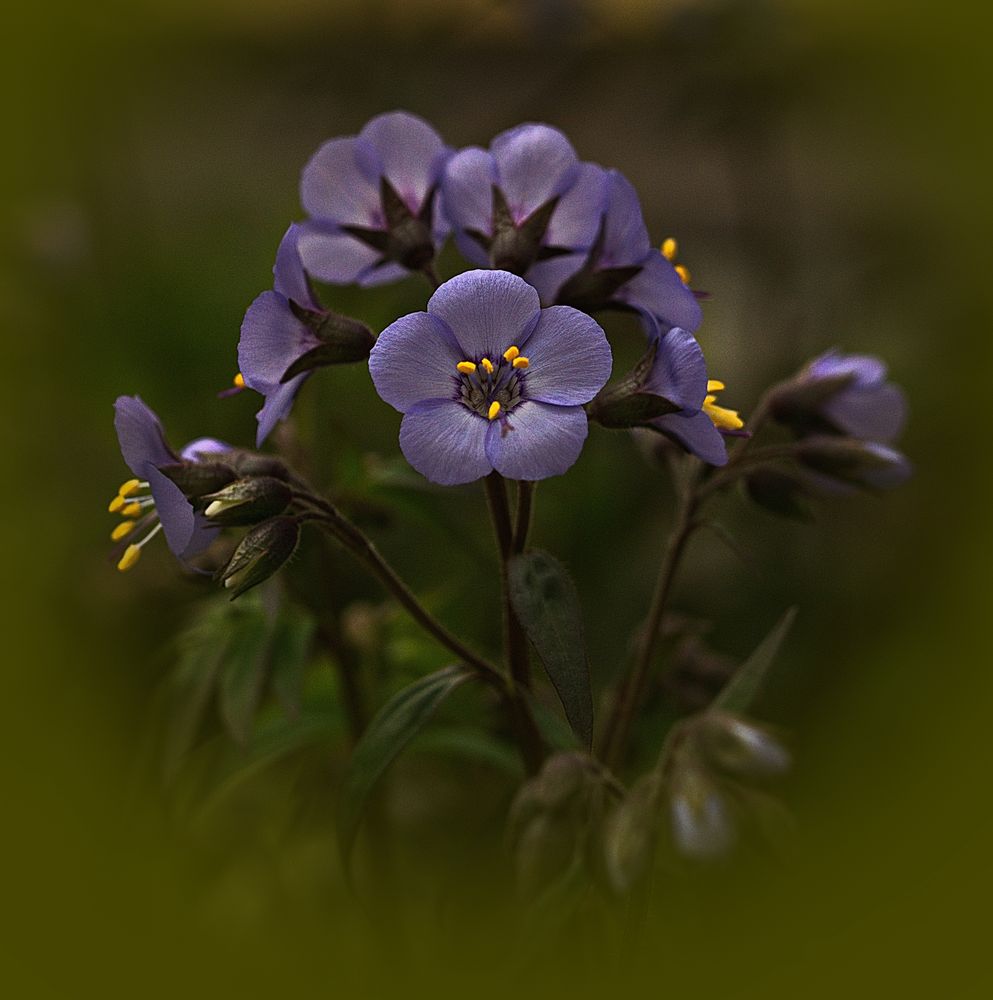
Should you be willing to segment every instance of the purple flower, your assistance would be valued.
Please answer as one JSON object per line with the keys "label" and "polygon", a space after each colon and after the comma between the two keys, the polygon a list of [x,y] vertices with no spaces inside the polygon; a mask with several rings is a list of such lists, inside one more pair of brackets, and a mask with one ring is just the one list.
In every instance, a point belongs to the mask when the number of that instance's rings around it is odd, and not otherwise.
{"label": "purple flower", "polygon": [[112,539],[118,541],[145,533],[140,541],[129,544],[118,564],[120,571],[128,570],[138,561],[143,547],[161,531],[171,551],[184,562],[204,551],[219,530],[197,512],[185,494],[167,473],[181,468],[183,464],[209,462],[218,455],[231,450],[229,445],[211,438],[200,438],[191,442],[177,455],[167,443],[162,427],[155,413],[137,396],[120,396],[115,403],[115,425],[123,458],[135,477],[123,484],[109,506],[110,513],[121,513],[124,519],[113,532]]}
{"label": "purple flower", "polygon": [[357,136],[335,138],[323,144],[304,168],[301,180],[301,201],[311,220],[304,224],[298,247],[306,270],[318,279],[335,284],[377,285],[401,278],[409,271],[427,268],[447,233],[447,225],[434,197],[447,159],[451,153],[435,130],[419,117],[400,111],[380,115],[369,121]]}
{"label": "purple flower", "polygon": [[589,427],[583,404],[592,399],[610,376],[611,352],[600,326],[586,314],[562,305],[541,309],[537,291],[521,278],[504,271],[477,270],[464,273],[443,284],[431,297],[426,311],[402,317],[383,331],[369,358],[370,370],[379,396],[403,414],[399,446],[412,466],[433,482],[450,485],[470,482],[495,470],[509,479],[536,480],[564,473],[578,458]]}
{"label": "purple flower", "polygon": [[[257,447],[261,445],[277,423],[288,415],[296,395],[312,368],[318,365],[365,359],[373,342],[372,334],[363,324],[323,309],[311,290],[298,249],[302,226],[295,223],[289,227],[278,248],[274,268],[274,288],[258,296],[247,311],[242,324],[238,352],[241,382],[266,397],[258,414]],[[307,368],[287,379],[290,368]]]}
{"label": "purple flower", "polygon": [[[713,396],[707,394],[723,385],[708,380],[703,352],[692,334],[680,328],[672,328],[658,340],[654,360],[647,379],[641,386],[641,390],[664,398],[681,408],[676,412],[653,418],[648,424],[674,440],[688,451],[711,465],[719,466],[728,462],[724,438],[719,427],[732,431],[742,426],[735,413],[714,406]],[[733,420],[724,414],[732,414]]]}

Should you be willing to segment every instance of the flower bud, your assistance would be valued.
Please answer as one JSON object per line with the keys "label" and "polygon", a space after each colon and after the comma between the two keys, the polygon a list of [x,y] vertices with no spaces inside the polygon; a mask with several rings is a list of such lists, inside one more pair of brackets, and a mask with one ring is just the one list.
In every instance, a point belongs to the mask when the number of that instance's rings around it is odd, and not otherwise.
{"label": "flower bud", "polygon": [[237,474],[228,462],[198,461],[185,461],[161,466],[160,471],[176,484],[188,499],[195,499],[219,490],[237,478]]}
{"label": "flower bud", "polygon": [[356,319],[330,311],[321,312],[305,309],[291,301],[290,307],[296,317],[313,331],[319,343],[294,360],[283,374],[280,381],[284,383],[305,372],[324,366],[362,361],[366,359],[375,343],[375,336],[366,324]]}
{"label": "flower bud", "polygon": [[659,771],[655,770],[639,778],[621,803],[607,819],[604,838],[604,865],[609,883],[615,891],[623,894],[648,875],[653,865],[660,831],[663,802],[663,784]]}
{"label": "flower bud", "polygon": [[631,428],[648,424],[652,419],[679,411],[682,406],[660,395],[647,391],[646,387],[652,374],[658,350],[658,344],[653,344],[632,370],[617,382],[601,391],[589,406],[589,415],[604,427],[615,429]]}
{"label": "flower bud", "polygon": [[281,480],[271,477],[262,476],[238,479],[220,490],[202,498],[207,504],[204,511],[205,516],[214,523],[227,526],[241,526],[252,525],[283,512],[291,502],[292,492],[289,486]]}
{"label": "flower bud", "polygon": [[673,776],[670,794],[670,812],[671,830],[675,847],[685,856],[701,859],[713,859],[726,854],[735,842],[735,831],[729,815],[727,802],[716,785],[703,771],[691,766],[678,768]]}
{"label": "flower bud", "polygon": [[248,532],[240,542],[228,563],[217,575],[225,588],[232,591],[232,600],[273,575],[294,554],[299,538],[299,523],[294,517],[280,516],[263,522]]}
{"label": "flower bud", "polygon": [[746,777],[759,777],[783,774],[790,768],[791,754],[768,730],[740,717],[724,712],[711,711],[703,714],[693,724],[694,743],[699,754],[717,769],[735,775]]}
{"label": "flower bud", "polygon": [[290,480],[290,471],[284,462],[275,456],[260,454],[256,452],[241,450],[236,450],[229,453],[226,457],[227,462],[237,471],[239,479],[256,476],[268,476],[283,480]]}
{"label": "flower bud", "polygon": [[894,488],[903,484],[910,477],[912,470],[909,462],[902,454],[882,444],[849,438],[820,435],[803,440],[798,447],[796,457],[801,464],[817,473],[830,477],[840,485],[846,485],[869,490],[878,490]]}

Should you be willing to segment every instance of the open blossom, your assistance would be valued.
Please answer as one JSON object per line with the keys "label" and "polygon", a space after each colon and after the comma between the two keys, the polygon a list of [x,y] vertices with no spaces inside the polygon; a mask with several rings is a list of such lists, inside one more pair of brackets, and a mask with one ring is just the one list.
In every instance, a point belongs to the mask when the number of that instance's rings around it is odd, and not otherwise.
{"label": "open blossom", "polygon": [[[266,401],[258,414],[257,446],[261,445],[277,423],[289,414],[297,393],[313,367],[324,364],[365,359],[373,342],[372,334],[362,323],[324,309],[312,292],[300,257],[298,245],[302,230],[301,224],[292,224],[279,245],[274,266],[274,288],[258,296],[247,311],[242,324],[238,350],[240,382],[263,395]],[[305,370],[286,379],[289,368],[310,359]]]}
{"label": "open blossom", "polygon": [[743,425],[736,412],[717,406],[715,393],[724,388],[723,383],[708,379],[706,365],[701,348],[690,332],[674,327],[659,339],[652,367],[641,389],[666,399],[679,407],[679,411],[652,418],[648,423],[709,464],[719,466],[727,463],[727,452],[723,434],[738,431]]}
{"label": "open blossom", "polygon": [[611,371],[611,352],[603,331],[588,315],[563,305],[541,309],[537,291],[521,278],[504,271],[475,270],[461,274],[442,285],[431,298],[426,311],[402,317],[383,331],[369,358],[370,370],[379,395],[404,415],[400,433],[400,447],[410,464],[432,482],[449,485],[471,482],[495,470],[509,479],[536,480],[564,473],[579,457],[589,427],[584,405],[602,388]]}
{"label": "open blossom", "polygon": [[336,284],[379,285],[428,266],[447,233],[447,224],[437,202],[436,194],[445,163],[451,152],[435,130],[421,118],[399,110],[372,118],[356,136],[334,138],[323,144],[304,168],[301,180],[301,202],[310,219],[304,223],[299,246],[305,269],[320,280]]}
{"label": "open blossom", "polygon": [[229,445],[211,438],[202,438],[192,441],[177,454],[167,443],[161,424],[153,411],[138,396],[120,396],[115,403],[115,425],[123,458],[135,477],[123,483],[109,506],[110,513],[118,513],[124,518],[111,535],[114,541],[140,537],[128,545],[118,563],[118,570],[127,571],[138,561],[142,548],[161,531],[171,551],[184,562],[203,551],[212,541],[218,530],[196,511],[184,492],[170,476],[188,463],[207,463],[231,449]]}

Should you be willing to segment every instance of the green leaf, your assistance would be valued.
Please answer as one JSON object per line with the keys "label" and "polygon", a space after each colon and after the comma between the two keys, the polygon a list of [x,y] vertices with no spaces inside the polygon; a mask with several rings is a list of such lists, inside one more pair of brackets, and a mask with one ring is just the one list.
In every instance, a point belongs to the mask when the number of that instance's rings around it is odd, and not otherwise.
{"label": "green leaf", "polygon": [[714,701],[712,708],[735,713],[746,713],[757,697],[782,644],[790,630],[796,616],[796,607],[787,610],[779,621],[757,647],[745,663],[740,666]]}
{"label": "green leaf", "polygon": [[515,612],[533,644],[562,703],[567,719],[584,747],[590,748],[593,728],[593,706],[589,668],[583,636],[581,609],[576,588],[568,572],[560,562],[544,551],[536,550],[512,558],[508,566],[509,590]]}
{"label": "green leaf", "polygon": [[440,703],[472,675],[459,665],[447,667],[420,679],[394,695],[378,712],[355,748],[347,768],[339,804],[337,825],[339,848],[346,867],[368,797],[377,782],[392,761],[427,722]]}
{"label": "green leaf", "polygon": [[271,664],[272,688],[291,718],[298,716],[300,711],[305,672],[309,661],[311,646],[316,624],[311,618],[298,613],[284,613],[276,623],[272,637],[269,657]]}
{"label": "green leaf", "polygon": [[268,671],[271,624],[260,610],[253,608],[232,621],[232,632],[226,648],[220,681],[219,703],[221,716],[228,730],[237,742],[246,745],[251,738],[255,715],[261,699]]}

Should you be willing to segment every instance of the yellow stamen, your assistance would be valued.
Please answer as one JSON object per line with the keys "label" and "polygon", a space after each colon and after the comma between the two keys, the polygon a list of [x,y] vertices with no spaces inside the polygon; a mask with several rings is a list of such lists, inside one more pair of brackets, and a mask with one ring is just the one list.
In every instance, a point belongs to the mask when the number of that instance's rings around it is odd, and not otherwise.
{"label": "yellow stamen", "polygon": [[511,346],[504,352],[503,356],[506,361],[512,363],[520,354],[519,348],[516,346]]}
{"label": "yellow stamen", "polygon": [[493,401],[490,405],[488,412],[488,419],[492,421],[497,417],[501,409],[501,404],[497,401]]}
{"label": "yellow stamen", "polygon": [[240,389],[244,389],[246,387],[246,383],[243,374],[239,372],[235,374],[233,380],[233,384],[236,388]]}
{"label": "yellow stamen", "polygon": [[514,369],[527,369],[529,366],[529,358],[522,356],[518,356],[513,360],[512,365]]}
{"label": "yellow stamen", "polygon": [[141,549],[139,545],[131,544],[127,548],[117,565],[117,569],[121,572],[125,572],[132,568],[139,560],[141,553]]}
{"label": "yellow stamen", "polygon": [[459,372],[468,375],[474,373],[477,367],[476,364],[470,361],[463,361],[458,363],[456,367]]}
{"label": "yellow stamen", "polygon": [[741,429],[744,424],[737,411],[716,405],[717,396],[712,394],[725,388],[724,383],[718,380],[708,380],[707,389],[708,393],[701,408],[719,430],[732,431]]}
{"label": "yellow stamen", "polygon": [[138,479],[130,479],[122,484],[118,492],[120,497],[126,498],[138,492],[142,484]]}
{"label": "yellow stamen", "polygon": [[117,525],[111,533],[111,539],[116,542],[127,536],[136,526],[136,522],[132,520],[126,520]]}
{"label": "yellow stamen", "polygon": [[665,239],[661,246],[661,252],[664,257],[671,262],[676,258],[678,251],[678,246],[677,242],[674,238],[670,237]]}
{"label": "yellow stamen", "polygon": [[707,384],[707,392],[712,393],[721,391],[725,389],[725,384],[718,380],[710,379]]}
{"label": "yellow stamen", "polygon": [[674,269],[684,284],[689,286],[691,278],[690,273],[686,267],[682,265],[675,265]]}
{"label": "yellow stamen", "polygon": [[108,511],[111,513],[118,513],[125,504],[125,498],[120,495],[116,495],[110,502],[108,506]]}
{"label": "yellow stamen", "polygon": [[144,508],[140,503],[133,502],[120,509],[120,512],[123,517],[130,518],[137,518],[142,512]]}
{"label": "yellow stamen", "polygon": [[494,366],[488,358],[484,357],[481,360],[480,364],[488,374],[492,374],[494,370]]}

